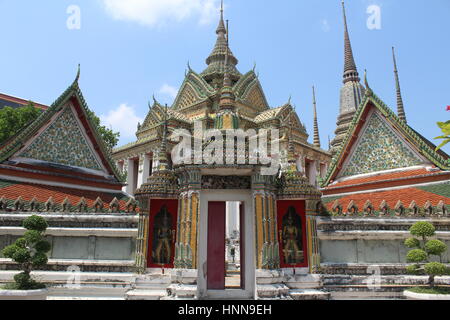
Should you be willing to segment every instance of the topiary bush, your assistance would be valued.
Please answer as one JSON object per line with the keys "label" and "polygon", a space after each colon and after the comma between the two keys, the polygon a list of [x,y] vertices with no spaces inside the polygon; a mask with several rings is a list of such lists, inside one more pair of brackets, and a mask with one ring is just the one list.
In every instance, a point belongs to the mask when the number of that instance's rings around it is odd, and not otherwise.
{"label": "topiary bush", "polygon": [[[407,261],[414,264],[407,267],[407,272],[416,275],[425,274],[429,276],[429,280],[428,283],[431,288],[435,288],[435,277],[450,274],[449,269],[442,262],[442,254],[446,252],[448,248],[446,244],[439,240],[428,240],[428,238],[434,236],[436,232],[435,226],[428,222],[418,222],[410,228],[410,233],[416,237],[408,238],[405,242],[405,246],[411,249],[407,255]],[[430,262],[430,256],[438,256],[441,262]]]}
{"label": "topiary bush", "polygon": [[44,239],[44,233],[47,229],[48,225],[45,219],[39,216],[34,215],[24,220],[23,227],[27,230],[22,238],[20,238],[13,244],[4,248],[2,252],[5,257],[11,259],[20,265],[22,272],[14,276],[15,283],[11,286],[8,286],[8,289],[21,290],[32,290],[45,288],[45,285],[37,282],[31,278],[31,271],[38,268],[46,265],[48,261],[47,253],[51,250],[51,244]]}

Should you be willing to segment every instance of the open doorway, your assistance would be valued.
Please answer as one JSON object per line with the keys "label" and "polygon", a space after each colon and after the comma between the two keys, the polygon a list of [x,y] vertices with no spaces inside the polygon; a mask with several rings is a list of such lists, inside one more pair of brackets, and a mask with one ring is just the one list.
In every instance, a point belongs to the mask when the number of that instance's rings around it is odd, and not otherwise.
{"label": "open doorway", "polygon": [[226,229],[225,264],[226,268],[225,289],[237,289],[242,290],[243,281],[241,276],[241,261],[244,261],[241,256],[241,210],[242,202],[226,202]]}
{"label": "open doorway", "polygon": [[208,273],[207,281],[209,290],[245,290],[245,244],[243,232],[245,226],[244,217],[244,206],[243,202],[209,202],[208,223]]}

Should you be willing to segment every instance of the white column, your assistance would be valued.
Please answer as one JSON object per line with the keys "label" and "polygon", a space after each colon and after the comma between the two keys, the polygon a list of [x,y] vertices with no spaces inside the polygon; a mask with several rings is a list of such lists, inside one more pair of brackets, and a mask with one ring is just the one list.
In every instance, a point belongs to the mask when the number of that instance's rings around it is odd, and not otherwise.
{"label": "white column", "polygon": [[231,238],[231,235],[232,237],[234,231],[239,231],[239,210],[240,210],[239,206],[240,206],[239,202],[227,202],[226,205],[226,213],[227,227],[226,234],[227,238]]}
{"label": "white column", "polygon": [[303,159],[302,155],[299,155],[297,158],[296,164],[297,166],[297,170],[300,172],[304,172],[303,163]]}
{"label": "white column", "polygon": [[127,183],[126,192],[131,195],[134,195],[136,182],[135,177],[136,174],[135,169],[135,160],[131,159],[129,159],[128,162],[127,179]]}
{"label": "white column", "polygon": [[146,183],[151,171],[151,156],[147,154],[144,155],[143,163],[142,182],[142,183]]}
{"label": "white column", "polygon": [[310,179],[310,184],[314,186],[317,186],[317,161],[312,161],[310,164],[310,171],[309,175]]}

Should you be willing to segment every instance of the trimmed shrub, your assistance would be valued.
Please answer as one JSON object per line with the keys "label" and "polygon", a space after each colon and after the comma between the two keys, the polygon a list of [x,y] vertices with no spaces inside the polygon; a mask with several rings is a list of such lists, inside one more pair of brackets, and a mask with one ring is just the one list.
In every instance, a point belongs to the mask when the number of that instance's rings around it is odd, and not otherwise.
{"label": "trimmed shrub", "polygon": [[409,251],[407,255],[407,260],[408,262],[417,263],[422,262],[426,260],[428,256],[426,252],[420,249],[415,249],[410,251]]}
{"label": "trimmed shrub", "polygon": [[410,233],[414,236],[421,237],[430,237],[434,236],[436,231],[434,226],[431,223],[427,222],[417,222],[417,223],[413,225],[410,229]]}
{"label": "trimmed shrub", "polygon": [[34,215],[24,220],[23,225],[27,230],[22,238],[18,239],[14,244],[6,247],[2,251],[3,255],[8,258],[19,264],[23,272],[14,276],[15,283],[12,287],[16,290],[31,290],[45,288],[45,285],[38,283],[32,279],[30,274],[33,269],[44,266],[48,261],[47,253],[51,250],[51,246],[49,242],[45,241],[43,235],[48,225],[44,218]]}
{"label": "trimmed shrub", "polygon": [[440,256],[447,251],[448,248],[446,244],[439,240],[430,240],[425,244],[425,248],[428,254],[433,255]]}
{"label": "trimmed shrub", "polygon": [[405,246],[412,249],[407,253],[407,261],[414,264],[407,267],[407,272],[416,275],[426,273],[429,277],[428,283],[431,288],[435,288],[435,277],[450,274],[449,269],[444,264],[436,262],[430,262],[430,256],[438,256],[441,258],[443,253],[448,249],[446,244],[439,240],[428,240],[427,238],[435,235],[436,231],[435,227],[430,222],[418,222],[410,228],[410,232],[413,236],[420,237],[422,241],[416,238],[410,238],[405,241]]}
{"label": "trimmed shrub", "polygon": [[405,246],[407,246],[409,248],[416,248],[420,247],[420,241],[418,239],[414,238],[407,238],[409,239],[405,240]]}

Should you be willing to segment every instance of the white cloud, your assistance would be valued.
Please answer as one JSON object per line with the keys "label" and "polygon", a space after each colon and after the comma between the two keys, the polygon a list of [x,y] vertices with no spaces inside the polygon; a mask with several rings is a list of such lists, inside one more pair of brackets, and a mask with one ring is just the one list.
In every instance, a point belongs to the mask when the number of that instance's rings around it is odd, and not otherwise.
{"label": "white cloud", "polygon": [[119,131],[121,135],[120,140],[121,143],[132,140],[135,136],[137,129],[138,122],[143,123],[144,119],[143,119],[136,115],[134,108],[126,104],[122,104],[116,109],[110,110],[107,115],[101,115],[100,117],[102,124],[113,129],[115,131]]}
{"label": "white cloud", "polygon": [[321,27],[324,32],[329,32],[331,28],[330,27],[329,23],[327,19],[322,19],[321,22]]}
{"label": "white cloud", "polygon": [[218,17],[218,4],[219,0],[101,0],[106,10],[114,19],[126,21],[133,21],[151,27],[165,25],[173,21],[178,22],[193,17],[197,18],[199,24],[207,24]]}
{"label": "white cloud", "polygon": [[165,84],[160,88],[159,93],[167,96],[173,99],[175,99],[178,93],[178,89],[174,87],[167,84]]}

